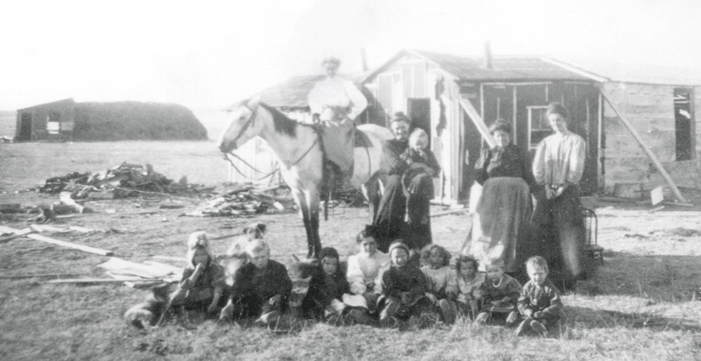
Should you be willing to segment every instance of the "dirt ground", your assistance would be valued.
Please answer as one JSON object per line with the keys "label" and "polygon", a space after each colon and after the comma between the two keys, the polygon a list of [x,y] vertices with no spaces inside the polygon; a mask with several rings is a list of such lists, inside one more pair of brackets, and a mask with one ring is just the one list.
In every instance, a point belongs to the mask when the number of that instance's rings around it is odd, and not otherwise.
{"label": "dirt ground", "polygon": [[[347,352],[338,358],[382,359],[383,349],[374,343],[402,342],[402,346],[390,359],[442,358],[446,349],[455,349],[449,358],[459,359],[468,353],[476,359],[638,359],[662,360],[697,359],[701,351],[701,293],[701,226],[700,207],[669,206],[652,213],[650,204],[608,203],[587,199],[587,205],[595,209],[598,219],[598,244],[604,247],[604,261],[579,290],[564,296],[570,332],[557,341],[562,357],[546,357],[539,348],[554,346],[549,340],[521,344],[511,334],[497,330],[477,332],[464,322],[449,329],[441,328],[389,335],[387,330],[363,328],[363,337],[355,329],[313,327],[299,335],[276,336],[261,330],[250,333],[206,324],[195,337],[190,330],[166,329],[153,334],[143,334],[126,327],[121,318],[125,309],[145,298],[146,292],[117,284],[80,286],[47,284],[43,278],[11,278],[15,276],[64,273],[80,277],[108,278],[97,265],[110,259],[26,238],[16,238],[0,245],[0,344],[0,360],[73,359],[226,359],[231,356],[262,359],[323,359],[331,355],[315,349],[308,342],[332,344]],[[306,239],[301,221],[293,210],[250,217],[197,217],[181,216],[201,203],[203,199],[153,195],[132,198],[89,202],[84,205],[96,211],[59,220],[57,224],[80,226],[94,230],[89,233],[46,234],[50,237],[113,251],[116,257],[138,262],[153,260],[155,256],[185,257],[187,235],[205,229],[212,237],[237,233],[244,225],[254,222],[266,222],[273,258],[289,265],[292,254],[306,254]],[[0,198],[0,204],[19,203],[26,206],[58,202],[58,196],[18,190],[40,185],[42,179],[65,174],[72,164],[85,167],[83,152],[63,154],[62,159],[47,160],[35,147],[5,149],[0,145]],[[331,209],[328,221],[321,221],[321,242],[337,248],[343,257],[355,252],[354,236],[368,220],[367,209],[338,207]],[[466,213],[432,217],[434,241],[455,253],[461,248],[469,224]],[[191,172],[204,157],[183,152],[141,161],[153,163],[156,170],[176,168],[181,172]],[[0,225],[20,229],[29,226],[25,218],[9,215],[0,219]],[[228,247],[226,238],[212,243],[215,252],[222,253]],[[160,209],[162,202],[178,202],[186,207],[179,209]],[[99,158],[88,165],[95,171],[108,168]],[[240,342],[227,341],[226,333],[243,337]],[[698,195],[689,194],[690,200],[701,206]],[[66,160],[47,171],[45,165]],[[432,214],[445,210],[440,206],[432,207]],[[343,338],[350,346],[341,346],[337,341]],[[418,347],[425,341],[434,346]],[[177,179],[181,174],[164,174]],[[202,182],[218,185],[220,181]],[[219,347],[210,351],[209,344]],[[122,159],[122,154],[109,159]]]}

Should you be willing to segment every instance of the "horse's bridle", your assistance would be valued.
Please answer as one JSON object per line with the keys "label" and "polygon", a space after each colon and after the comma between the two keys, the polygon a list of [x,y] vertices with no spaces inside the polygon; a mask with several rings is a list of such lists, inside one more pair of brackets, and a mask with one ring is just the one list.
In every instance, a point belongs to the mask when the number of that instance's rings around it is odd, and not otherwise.
{"label": "horse's bridle", "polygon": [[[249,127],[254,126],[255,119],[257,115],[258,108],[252,109],[247,105],[243,105],[251,111],[251,115],[250,117],[243,126],[240,131],[234,139],[232,143],[236,144],[237,140],[242,137],[245,132]],[[224,154],[224,157],[238,173],[245,177],[250,178],[246,176],[240,171],[229,157],[228,155],[230,154],[241,161],[255,171],[259,173],[264,173],[257,169],[243,159],[237,155],[232,151]],[[318,135],[317,137],[310,147],[294,162],[290,166],[286,167],[288,169],[298,164],[314,147],[319,141]],[[261,180],[271,176],[278,170],[276,169],[257,180]]]}
{"label": "horse's bridle", "polygon": [[251,115],[250,117],[243,126],[240,131],[237,135],[233,140],[233,144],[236,145],[237,140],[242,137],[246,130],[250,127],[254,125],[255,119],[257,115],[258,108],[256,106],[256,109],[252,109],[247,105],[243,105],[251,111]]}

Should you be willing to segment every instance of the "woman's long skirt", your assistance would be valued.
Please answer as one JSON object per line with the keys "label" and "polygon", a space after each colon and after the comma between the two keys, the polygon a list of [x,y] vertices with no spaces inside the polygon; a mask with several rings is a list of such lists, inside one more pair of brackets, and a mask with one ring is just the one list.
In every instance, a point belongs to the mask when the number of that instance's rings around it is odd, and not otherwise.
{"label": "woman's long skirt", "polygon": [[473,256],[483,265],[495,259],[504,261],[505,271],[511,273],[519,272],[527,254],[522,248],[528,236],[528,228],[532,213],[532,205],[529,187],[522,178],[506,177],[495,177],[486,181],[474,215],[471,241],[467,247],[467,253]]}

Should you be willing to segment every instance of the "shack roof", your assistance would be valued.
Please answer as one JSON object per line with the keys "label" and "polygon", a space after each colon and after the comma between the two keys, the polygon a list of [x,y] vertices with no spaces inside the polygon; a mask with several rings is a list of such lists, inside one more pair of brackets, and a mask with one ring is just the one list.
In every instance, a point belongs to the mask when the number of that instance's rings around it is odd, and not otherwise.
{"label": "shack roof", "polygon": [[69,98],[65,99],[52,102],[36,105],[16,110],[19,111],[23,111],[52,106],[63,105],[74,105],[76,104],[73,98]]}
{"label": "shack roof", "polygon": [[551,59],[542,57],[510,56],[500,56],[492,58],[492,67],[488,68],[484,66],[483,59],[479,58],[437,53],[419,50],[402,50],[387,62],[368,75],[362,82],[369,81],[390,67],[397,61],[406,56],[416,56],[433,63],[445,71],[464,81],[479,81],[483,82],[494,81],[537,81],[558,80],[581,81],[601,81],[606,80],[597,75]]}

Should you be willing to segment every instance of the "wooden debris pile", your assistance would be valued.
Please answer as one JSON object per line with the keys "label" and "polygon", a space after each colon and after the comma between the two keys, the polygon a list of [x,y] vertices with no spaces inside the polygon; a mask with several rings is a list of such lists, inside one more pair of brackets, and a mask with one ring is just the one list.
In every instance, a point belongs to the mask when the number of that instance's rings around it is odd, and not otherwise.
{"label": "wooden debris pile", "polygon": [[193,212],[185,213],[184,216],[195,216],[199,217],[208,216],[243,216],[263,213],[267,211],[291,209],[293,200],[291,197],[287,188],[282,186],[267,187],[263,188],[252,185],[239,185],[237,184],[233,190],[229,190],[208,200],[201,206]]}
{"label": "wooden debris pile", "polygon": [[63,192],[69,192],[72,199],[115,199],[133,196],[139,193],[150,192],[173,194],[189,194],[198,193],[198,189],[194,185],[189,185],[185,177],[176,182],[155,171],[151,165],[132,164],[125,162],[113,168],[99,172],[89,173],[81,173],[75,172],[64,176],[47,179],[45,184],[39,188],[39,192],[55,194]]}

